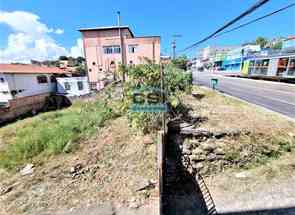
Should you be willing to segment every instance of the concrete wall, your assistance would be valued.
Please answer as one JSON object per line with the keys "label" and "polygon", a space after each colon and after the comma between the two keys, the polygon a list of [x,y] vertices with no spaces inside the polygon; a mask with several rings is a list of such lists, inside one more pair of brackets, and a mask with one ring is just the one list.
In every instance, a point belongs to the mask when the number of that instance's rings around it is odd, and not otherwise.
{"label": "concrete wall", "polygon": [[26,113],[31,111],[36,112],[41,111],[44,106],[46,102],[47,97],[51,94],[47,93],[43,93],[45,94],[41,94],[32,96],[23,97],[15,99],[13,99],[9,102],[10,106],[7,108],[0,108],[0,123],[2,123],[9,120],[12,120]]}
{"label": "concrete wall", "polygon": [[[155,63],[159,63],[160,61],[160,38],[158,37],[145,37],[141,38],[134,38],[126,40],[127,60],[127,64],[131,64],[131,60],[133,64],[141,64],[145,63],[144,57],[145,58],[147,58],[155,62]],[[130,53],[129,50],[129,45],[136,45],[136,48],[135,53]]]}

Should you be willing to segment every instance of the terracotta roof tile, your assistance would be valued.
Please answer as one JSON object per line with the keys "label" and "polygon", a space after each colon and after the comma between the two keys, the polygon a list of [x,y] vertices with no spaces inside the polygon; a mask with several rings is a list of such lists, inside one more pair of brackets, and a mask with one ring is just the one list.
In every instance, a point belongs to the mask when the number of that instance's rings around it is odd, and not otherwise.
{"label": "terracotta roof tile", "polygon": [[26,64],[0,64],[0,73],[8,73],[15,74],[13,73],[26,74],[67,74],[70,73],[57,67],[51,67],[34,65]]}

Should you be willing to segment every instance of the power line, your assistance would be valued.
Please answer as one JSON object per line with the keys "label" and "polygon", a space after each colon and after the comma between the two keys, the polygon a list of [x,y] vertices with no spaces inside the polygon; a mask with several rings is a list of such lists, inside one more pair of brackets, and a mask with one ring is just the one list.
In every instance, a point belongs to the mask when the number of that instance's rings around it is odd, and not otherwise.
{"label": "power line", "polygon": [[189,46],[181,51],[182,52],[195,47],[196,46],[210,39],[228,27],[232,25],[244,17],[250,14],[265,4],[271,0],[261,0],[259,1],[244,12],[240,15],[220,28],[216,31],[203,39]]}
{"label": "power line", "polygon": [[248,22],[240,25],[234,28],[227,31],[221,33],[214,36],[213,38],[216,38],[221,36],[227,33],[229,33],[239,29],[246,26],[254,23],[271,16],[288,9],[295,6],[295,3],[293,3],[289,5],[273,12],[265,15],[263,16]]}

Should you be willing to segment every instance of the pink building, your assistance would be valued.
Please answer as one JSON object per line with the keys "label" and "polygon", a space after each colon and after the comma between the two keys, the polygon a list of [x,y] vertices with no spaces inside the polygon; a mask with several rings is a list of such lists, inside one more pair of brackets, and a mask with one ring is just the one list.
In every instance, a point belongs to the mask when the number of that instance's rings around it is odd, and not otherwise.
{"label": "pink building", "polygon": [[104,80],[111,79],[115,76],[117,69],[120,64],[133,65],[145,63],[147,58],[148,59],[156,63],[160,62],[160,36],[153,36],[135,37],[134,35],[128,26],[114,26],[112,27],[103,27],[83,29],[78,30],[83,34],[83,40],[86,60],[87,62],[89,81],[92,89],[100,88]]}

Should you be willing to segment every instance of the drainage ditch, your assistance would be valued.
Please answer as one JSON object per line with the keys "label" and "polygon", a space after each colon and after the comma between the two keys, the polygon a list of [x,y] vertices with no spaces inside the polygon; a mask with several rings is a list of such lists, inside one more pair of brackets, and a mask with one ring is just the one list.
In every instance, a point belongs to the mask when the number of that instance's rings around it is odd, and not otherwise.
{"label": "drainage ditch", "polygon": [[163,170],[164,173],[162,194],[162,215],[195,215],[216,214],[215,206],[211,196],[203,179],[199,172],[191,164],[189,157],[184,156],[183,151],[183,144],[186,138],[187,134],[183,134],[181,131],[181,125],[184,122],[177,121],[168,122],[168,130],[165,147],[165,160]]}

